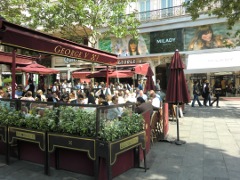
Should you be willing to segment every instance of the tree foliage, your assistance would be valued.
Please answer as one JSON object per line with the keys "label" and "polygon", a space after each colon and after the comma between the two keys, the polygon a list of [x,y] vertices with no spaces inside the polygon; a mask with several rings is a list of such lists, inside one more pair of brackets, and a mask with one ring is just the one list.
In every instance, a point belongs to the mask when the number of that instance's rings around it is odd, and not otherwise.
{"label": "tree foliage", "polygon": [[140,24],[134,13],[125,15],[126,6],[135,0],[3,0],[3,3],[0,3],[1,16],[3,16],[7,21],[26,26],[34,29],[41,28],[43,32],[48,32],[52,34],[57,34],[64,38],[78,42],[82,40],[82,38],[87,38],[94,48],[98,38],[114,35],[115,37],[120,38],[129,35],[135,38],[138,36],[137,28]]}

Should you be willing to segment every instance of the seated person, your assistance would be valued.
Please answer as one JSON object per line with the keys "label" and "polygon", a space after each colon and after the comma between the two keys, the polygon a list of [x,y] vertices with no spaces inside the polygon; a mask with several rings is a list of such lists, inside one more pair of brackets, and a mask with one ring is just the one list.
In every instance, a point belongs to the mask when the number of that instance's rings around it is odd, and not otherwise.
{"label": "seated person", "polygon": [[88,100],[88,102],[86,103],[91,104],[96,104],[95,99],[93,95],[88,88],[85,92],[86,93],[86,97]]}
{"label": "seated person", "polygon": [[139,90],[139,92],[137,96],[137,97],[141,97],[146,101],[148,97],[147,96],[143,91],[144,90]]}
{"label": "seated person", "polygon": [[24,97],[21,98],[21,100],[35,101],[35,100],[32,96],[32,92],[31,91],[27,91],[24,96]]}
{"label": "seated person", "polygon": [[[119,107],[114,108],[108,109],[107,115],[107,119],[110,120],[116,119],[120,117],[121,117],[122,113],[122,109]],[[118,104],[118,100],[117,96],[113,96],[112,98],[112,102],[108,105],[116,105]]]}
{"label": "seated person", "polygon": [[17,86],[17,89],[15,93],[16,98],[21,98],[23,95],[23,91],[22,86],[18,85],[20,86]]}
{"label": "seated person", "polygon": [[161,106],[161,101],[159,97],[156,96],[158,95],[154,92],[153,91],[150,95],[150,100],[153,106],[157,108],[160,108]]}
{"label": "seated person", "polygon": [[40,88],[38,91],[37,89],[35,101],[47,102],[47,100],[44,94],[43,93],[43,92]]}
{"label": "seated person", "polygon": [[59,96],[58,98],[57,92],[53,92],[52,95],[52,97],[50,97],[46,100],[49,102],[56,102],[60,101]]}
{"label": "seated person", "polygon": [[69,95],[66,93],[67,94],[63,94],[61,97],[60,101],[58,102],[63,103],[70,103],[69,99]]}
{"label": "seated person", "polygon": [[69,102],[72,104],[85,104],[84,99],[84,95],[82,94],[78,94],[77,97],[78,98]]}
{"label": "seated person", "polygon": [[135,108],[135,112],[139,114],[140,114],[146,111],[150,110],[150,114],[154,113],[153,112],[154,107],[152,105],[150,101],[145,102],[145,101],[142,97],[138,97],[137,100],[136,105],[138,106]]}
{"label": "seated person", "polygon": [[98,100],[98,104],[101,105],[108,105],[110,104],[106,101],[105,96],[104,94],[100,94],[98,98],[100,98]]}

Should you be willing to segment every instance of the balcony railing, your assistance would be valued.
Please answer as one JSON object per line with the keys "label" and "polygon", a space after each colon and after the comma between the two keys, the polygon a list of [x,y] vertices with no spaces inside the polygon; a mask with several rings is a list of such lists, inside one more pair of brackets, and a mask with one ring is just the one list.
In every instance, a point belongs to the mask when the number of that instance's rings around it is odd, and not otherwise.
{"label": "balcony railing", "polygon": [[[180,16],[186,15],[187,14],[186,10],[187,8],[181,5],[180,6],[176,6],[167,8],[150,11],[146,11],[137,13],[136,14],[137,19],[141,22],[146,22],[153,21],[166,18],[170,18]],[[218,2],[214,2],[204,8],[202,13],[206,12],[211,9],[218,8],[222,5],[221,1],[216,1]]]}
{"label": "balcony railing", "polygon": [[161,9],[150,11],[141,12],[137,13],[136,14],[137,19],[141,22],[145,22],[158,20],[161,19],[174,17],[179,16],[185,15],[186,13],[186,8],[182,6],[176,6],[172,7]]}

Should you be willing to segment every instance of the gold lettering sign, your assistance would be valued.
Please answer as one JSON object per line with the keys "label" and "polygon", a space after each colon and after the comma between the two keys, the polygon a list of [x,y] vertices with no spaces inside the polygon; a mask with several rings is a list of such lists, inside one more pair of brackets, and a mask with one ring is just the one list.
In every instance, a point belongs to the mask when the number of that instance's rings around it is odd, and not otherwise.
{"label": "gold lettering sign", "polygon": [[138,143],[139,142],[139,138],[138,137],[134,137],[134,138],[128,140],[124,142],[120,143],[120,150],[121,150],[128,147]]}
{"label": "gold lettering sign", "polygon": [[57,45],[54,49],[54,51],[55,53],[67,56],[69,56],[77,58],[81,58],[89,60],[96,61],[99,59],[99,55],[87,52],[79,51],[77,51],[73,49],[65,48],[60,45]]}
{"label": "gold lettering sign", "polygon": [[35,140],[36,138],[35,134],[29,133],[18,131],[16,131],[16,136],[19,137],[28,139]]}

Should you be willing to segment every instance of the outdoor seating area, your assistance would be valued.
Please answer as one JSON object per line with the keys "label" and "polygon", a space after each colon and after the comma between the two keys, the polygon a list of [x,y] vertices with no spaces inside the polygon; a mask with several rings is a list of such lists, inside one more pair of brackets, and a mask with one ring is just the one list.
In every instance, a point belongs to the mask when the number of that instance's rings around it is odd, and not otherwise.
{"label": "outdoor seating area", "polygon": [[[1,141],[0,145],[1,153],[5,154],[7,164],[11,165],[11,156],[15,156],[19,159],[33,162],[43,164],[45,174],[52,175],[48,168],[53,167],[63,169],[97,177],[100,179],[109,179],[122,173],[130,168],[136,167],[140,167],[140,162],[145,161],[143,169],[147,170],[146,159],[146,154],[150,149],[150,138],[148,137],[146,142],[146,136],[150,135],[150,129],[145,127],[150,127],[142,124],[150,123],[150,113],[147,112],[142,115],[138,115],[134,113],[134,103],[130,103],[110,106],[86,105],[69,104],[63,103],[59,104],[36,102],[31,102],[27,111],[25,101],[17,100],[1,99],[1,110],[0,125],[1,129],[0,133]],[[118,118],[110,121],[103,118],[109,116],[105,115],[115,108],[123,108],[126,113],[122,115],[119,122]],[[121,163],[129,164],[127,169],[119,169]],[[126,127],[124,123],[128,123],[129,129],[124,130],[121,126]],[[17,150],[17,154],[13,153],[12,144]],[[118,171],[114,173],[113,166],[118,166]],[[72,157],[76,161],[69,161]],[[8,114],[11,115],[11,119],[8,119]],[[89,108],[95,109],[90,111]],[[74,124],[70,124],[73,120]],[[136,152],[140,153],[136,156]],[[124,161],[120,161],[123,157]],[[82,161],[83,157],[86,160]]]}

